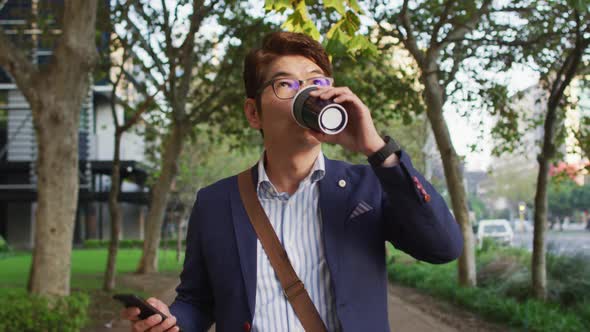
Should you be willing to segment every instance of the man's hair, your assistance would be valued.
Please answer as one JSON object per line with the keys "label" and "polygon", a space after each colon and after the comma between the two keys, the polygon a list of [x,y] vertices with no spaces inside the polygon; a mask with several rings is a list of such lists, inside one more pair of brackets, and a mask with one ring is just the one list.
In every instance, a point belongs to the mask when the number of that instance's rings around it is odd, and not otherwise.
{"label": "man's hair", "polygon": [[265,36],[262,42],[262,47],[251,50],[246,57],[244,63],[244,80],[247,98],[256,98],[257,91],[264,82],[267,68],[274,60],[281,56],[292,55],[301,55],[315,62],[324,72],[326,76],[332,76],[332,67],[328,56],[321,44],[307,35],[301,33],[283,32],[274,32]]}

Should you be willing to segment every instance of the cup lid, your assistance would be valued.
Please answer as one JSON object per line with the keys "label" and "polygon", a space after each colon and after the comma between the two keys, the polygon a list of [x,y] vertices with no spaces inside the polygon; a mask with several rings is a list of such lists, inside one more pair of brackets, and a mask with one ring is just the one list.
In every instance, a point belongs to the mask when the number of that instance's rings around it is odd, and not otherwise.
{"label": "cup lid", "polygon": [[342,124],[344,119],[342,112],[338,109],[334,107],[326,108],[322,113],[320,117],[320,122],[321,126],[327,129],[331,130],[335,130],[339,128]]}

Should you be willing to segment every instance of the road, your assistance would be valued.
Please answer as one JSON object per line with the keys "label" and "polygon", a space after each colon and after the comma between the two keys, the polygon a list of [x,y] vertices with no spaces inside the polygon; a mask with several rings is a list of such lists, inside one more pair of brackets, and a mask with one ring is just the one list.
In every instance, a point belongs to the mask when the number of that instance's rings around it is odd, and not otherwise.
{"label": "road", "polygon": [[[590,231],[580,230],[565,230],[563,231],[549,230],[546,238],[548,251],[560,255],[572,255],[581,253],[590,255]],[[517,247],[527,248],[529,251],[532,250],[532,244],[533,232],[527,232],[523,233],[515,232],[514,241],[514,246]]]}

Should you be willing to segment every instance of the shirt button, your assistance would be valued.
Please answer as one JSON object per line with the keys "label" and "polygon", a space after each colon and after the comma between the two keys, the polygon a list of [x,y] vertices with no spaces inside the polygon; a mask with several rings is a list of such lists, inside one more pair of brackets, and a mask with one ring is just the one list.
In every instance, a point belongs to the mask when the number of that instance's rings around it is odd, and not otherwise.
{"label": "shirt button", "polygon": [[342,180],[339,181],[338,184],[341,188],[344,188],[346,185],[346,181],[342,179]]}

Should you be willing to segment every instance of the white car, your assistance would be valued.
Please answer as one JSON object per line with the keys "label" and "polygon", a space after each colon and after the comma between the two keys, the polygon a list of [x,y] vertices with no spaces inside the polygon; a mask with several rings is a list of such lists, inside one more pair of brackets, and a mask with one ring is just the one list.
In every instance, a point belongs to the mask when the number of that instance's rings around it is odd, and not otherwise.
{"label": "white car", "polygon": [[513,245],[514,234],[512,229],[508,221],[504,219],[492,219],[490,220],[481,220],[478,225],[477,238],[479,248],[482,247],[484,238],[490,238],[499,244],[511,246]]}

